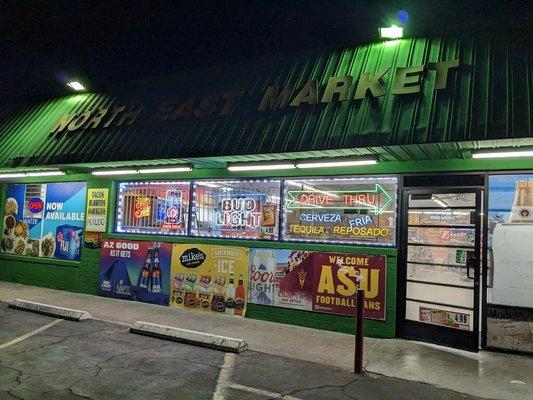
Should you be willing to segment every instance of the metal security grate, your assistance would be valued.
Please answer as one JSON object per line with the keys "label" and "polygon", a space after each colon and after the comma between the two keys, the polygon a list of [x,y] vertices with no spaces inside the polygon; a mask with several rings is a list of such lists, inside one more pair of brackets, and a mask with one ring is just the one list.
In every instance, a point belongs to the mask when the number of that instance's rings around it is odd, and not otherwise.
{"label": "metal security grate", "polygon": [[186,234],[188,218],[190,184],[178,182],[174,183],[119,183],[119,202],[117,224],[117,230],[128,232]]}

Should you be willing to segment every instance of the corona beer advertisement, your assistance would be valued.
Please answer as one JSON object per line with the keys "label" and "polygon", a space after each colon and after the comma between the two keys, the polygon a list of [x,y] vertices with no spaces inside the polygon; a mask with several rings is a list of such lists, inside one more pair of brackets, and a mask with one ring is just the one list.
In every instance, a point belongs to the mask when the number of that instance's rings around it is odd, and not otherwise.
{"label": "corona beer advertisement", "polygon": [[248,281],[248,249],[243,247],[196,244],[174,244],[172,254],[172,262],[171,275],[172,287],[170,301],[170,305],[174,307],[182,307],[204,311],[223,313],[231,315],[244,316],[246,312]]}
{"label": "corona beer advertisement", "polygon": [[105,239],[102,244],[100,263],[99,286],[99,292],[101,296],[134,300],[168,306],[170,265],[172,250],[172,244],[166,243],[124,240],[118,239]]}
{"label": "corona beer advertisement", "polygon": [[250,303],[343,315],[355,315],[356,278],[360,280],[362,286],[365,290],[365,302],[364,306],[366,318],[384,320],[386,316],[385,296],[386,292],[386,256],[370,255],[314,252],[295,250],[250,249],[250,274],[249,299]]}

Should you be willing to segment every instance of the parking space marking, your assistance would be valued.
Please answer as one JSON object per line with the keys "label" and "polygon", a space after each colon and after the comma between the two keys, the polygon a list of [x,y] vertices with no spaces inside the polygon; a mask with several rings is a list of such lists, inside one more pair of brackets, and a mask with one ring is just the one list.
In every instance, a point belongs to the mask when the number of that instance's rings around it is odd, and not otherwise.
{"label": "parking space marking", "polygon": [[220,374],[217,383],[213,396],[213,400],[225,400],[229,380],[233,371],[235,363],[236,355],[235,353],[226,353],[224,357],[224,362],[221,368]]}
{"label": "parking space marking", "polygon": [[280,393],[268,391],[261,389],[256,388],[242,385],[230,382],[228,385],[231,388],[256,394],[271,398],[282,400],[300,400],[302,399],[288,395],[284,395]]}
{"label": "parking space marking", "polygon": [[41,327],[27,333],[21,336],[3,344],[0,344],[0,350],[20,342],[45,330],[63,321],[63,319],[57,319]]}

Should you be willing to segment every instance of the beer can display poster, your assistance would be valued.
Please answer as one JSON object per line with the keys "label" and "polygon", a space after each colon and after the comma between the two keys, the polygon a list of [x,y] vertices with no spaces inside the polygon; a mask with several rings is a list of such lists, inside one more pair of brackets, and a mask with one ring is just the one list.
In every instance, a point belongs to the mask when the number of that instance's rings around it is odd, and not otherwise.
{"label": "beer can display poster", "polygon": [[365,302],[364,306],[366,318],[384,320],[386,316],[386,256],[337,253],[326,253],[295,250],[250,249],[250,274],[249,299],[251,303],[343,315],[355,316],[355,306],[356,278],[361,279],[361,285],[365,290]]}
{"label": "beer can display poster", "polygon": [[170,305],[174,307],[182,307],[204,311],[222,313],[233,315],[244,316],[246,311],[248,283],[248,249],[243,247],[209,245],[199,244],[174,244],[172,254],[172,264],[171,273],[172,287],[170,301]]}
{"label": "beer can display poster", "polygon": [[80,260],[85,216],[86,192],[86,184],[82,182],[71,182],[67,183],[29,184],[13,184],[7,185],[6,200],[4,209],[1,247],[2,253],[69,260]]}
{"label": "beer can display poster", "polygon": [[146,241],[135,241],[115,239],[105,239],[102,244],[100,263],[99,284],[99,292],[101,296],[126,299],[164,305],[168,305],[169,295],[169,287],[170,267],[172,252],[172,244]]}

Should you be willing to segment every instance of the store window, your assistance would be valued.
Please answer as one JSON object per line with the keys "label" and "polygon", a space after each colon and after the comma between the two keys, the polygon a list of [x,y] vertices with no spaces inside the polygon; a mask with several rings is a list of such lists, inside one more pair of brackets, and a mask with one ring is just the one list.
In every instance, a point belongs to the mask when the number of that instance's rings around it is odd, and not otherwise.
{"label": "store window", "polygon": [[198,236],[226,237],[256,239],[278,240],[281,180],[240,180],[238,181],[198,181],[194,183],[192,223],[191,234]]}
{"label": "store window", "polygon": [[188,230],[190,187],[190,182],[164,181],[166,182],[155,181],[157,182],[119,182],[118,189],[116,223],[115,232],[172,235],[186,235]]}
{"label": "store window", "polygon": [[284,239],[295,241],[318,241],[336,243],[349,243],[354,244],[395,246],[397,187],[397,179],[393,177],[359,177],[350,178],[285,180],[284,190],[284,216],[283,231]]}
{"label": "store window", "polygon": [[488,268],[489,266],[487,297],[487,347],[533,353],[532,329],[533,325],[533,180],[533,174],[521,174],[519,175],[494,175],[489,177],[488,228]]}
{"label": "store window", "polygon": [[3,219],[3,228],[1,244],[1,253],[71,260],[80,260],[82,238],[84,226],[86,197],[86,184],[82,182],[70,182],[66,183],[30,184],[7,184],[6,198]]}

